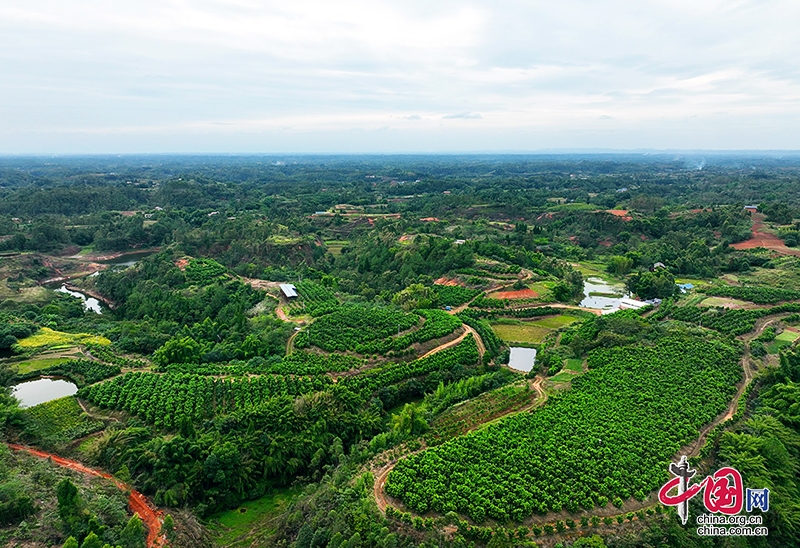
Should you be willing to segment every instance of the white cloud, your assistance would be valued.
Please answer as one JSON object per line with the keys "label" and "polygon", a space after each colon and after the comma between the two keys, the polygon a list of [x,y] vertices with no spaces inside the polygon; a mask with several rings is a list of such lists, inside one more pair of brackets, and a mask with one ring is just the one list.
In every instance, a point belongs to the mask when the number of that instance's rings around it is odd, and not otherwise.
{"label": "white cloud", "polygon": [[[793,27],[800,18],[800,4],[784,0],[690,2],[686,0],[532,1],[528,0],[409,2],[370,1],[122,0],[110,3],[98,0],[5,0],[0,11],[0,152],[195,151],[274,150],[290,145],[299,151],[375,150],[390,151],[525,149],[590,146],[605,147],[800,148],[800,135],[795,130],[800,113],[800,36]],[[352,137],[355,127],[376,138]]]}

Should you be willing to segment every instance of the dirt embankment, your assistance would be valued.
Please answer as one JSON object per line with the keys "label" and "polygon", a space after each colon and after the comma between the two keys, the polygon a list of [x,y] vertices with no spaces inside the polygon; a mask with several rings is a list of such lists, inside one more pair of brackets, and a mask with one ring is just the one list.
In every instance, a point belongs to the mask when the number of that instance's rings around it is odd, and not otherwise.
{"label": "dirt embankment", "polygon": [[160,531],[164,515],[143,495],[126,484],[114,478],[109,474],[86,466],[79,462],[65,458],[29,447],[8,443],[7,445],[11,450],[25,452],[37,457],[50,460],[53,464],[85,474],[107,479],[114,482],[119,489],[129,493],[129,508],[142,519],[148,531],[147,540],[147,548],[162,548],[166,546],[166,539],[160,535]]}
{"label": "dirt embankment", "polygon": [[791,248],[785,245],[783,241],[774,234],[765,231],[765,226],[764,222],[765,216],[761,213],[752,213],[753,222],[751,239],[730,245],[735,249],[743,250],[761,247],[781,253],[789,255],[800,256],[800,250]]}

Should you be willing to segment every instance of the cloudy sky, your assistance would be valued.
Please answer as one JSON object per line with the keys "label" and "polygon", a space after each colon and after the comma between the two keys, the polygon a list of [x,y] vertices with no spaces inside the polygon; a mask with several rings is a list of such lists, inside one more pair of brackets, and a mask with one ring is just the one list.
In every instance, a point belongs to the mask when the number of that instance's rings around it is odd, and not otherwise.
{"label": "cloudy sky", "polygon": [[795,0],[558,0],[429,1],[344,0],[3,0],[0,4],[0,153],[267,152],[403,152],[526,151],[561,149],[800,149],[800,3]]}

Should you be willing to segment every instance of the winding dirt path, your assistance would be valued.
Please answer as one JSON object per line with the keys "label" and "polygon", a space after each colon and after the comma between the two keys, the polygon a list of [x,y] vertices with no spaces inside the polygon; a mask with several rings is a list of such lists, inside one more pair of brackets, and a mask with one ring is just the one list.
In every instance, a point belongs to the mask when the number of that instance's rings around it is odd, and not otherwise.
{"label": "winding dirt path", "polygon": [[687,455],[687,457],[692,457],[697,456],[704,445],[709,433],[718,425],[732,418],[738,410],[738,404],[740,399],[747,387],[753,381],[755,368],[752,362],[752,357],[750,351],[750,342],[762,334],[765,328],[787,314],[763,318],[757,320],[755,329],[749,333],[740,337],[745,343],[744,353],[740,362],[744,372],[744,376],[733,399],[724,413],[719,416],[712,422],[702,429],[699,437],[691,445],[683,447],[678,453],[678,455]]}
{"label": "winding dirt path", "polygon": [[734,243],[730,247],[740,250],[761,247],[781,253],[789,255],[800,256],[800,250],[790,248],[776,235],[765,230],[765,214],[758,212],[753,212],[752,217],[753,221],[751,238],[745,241]]}
{"label": "winding dirt path", "polygon": [[451,340],[436,347],[426,353],[418,359],[422,359],[446,349],[455,346],[461,342],[470,334],[472,334],[475,340],[479,353],[481,357],[485,354],[486,350],[482,340],[477,332],[472,328],[465,324],[461,325],[465,329],[463,333],[455,339]]}
{"label": "winding dirt path", "polygon": [[165,548],[167,539],[160,535],[160,531],[163,519],[163,513],[156,508],[146,497],[128,485],[116,479],[109,474],[86,466],[79,462],[65,458],[29,447],[10,443],[6,443],[10,450],[24,452],[37,457],[50,460],[53,464],[85,474],[103,478],[114,482],[119,489],[129,493],[129,508],[142,519],[147,529],[147,548]]}
{"label": "winding dirt path", "polygon": [[[745,350],[740,362],[744,372],[744,376],[738,387],[737,391],[726,410],[713,421],[702,429],[698,438],[689,445],[681,448],[676,455],[698,456],[709,434],[716,426],[732,418],[737,412],[740,398],[754,377],[755,369],[749,347],[750,342],[763,333],[764,329],[772,323],[781,319],[785,314],[758,319],[754,330],[740,338],[745,344]],[[649,495],[644,501],[632,500],[625,501],[622,508],[613,507],[610,502],[606,507],[593,509],[594,515],[615,517],[617,515],[623,515],[656,505],[655,491]],[[377,472],[374,488],[374,495],[379,509],[384,513],[390,501],[384,492],[384,486],[388,475],[400,459],[425,449],[422,448],[416,451],[402,456],[387,464]],[[513,412],[518,413],[525,412],[536,406],[544,403],[547,399],[547,395],[543,388],[545,378],[538,375],[529,385],[538,393],[537,398],[529,405]],[[575,517],[563,510],[560,514],[550,513],[543,516],[532,516],[525,520],[525,524],[544,524]],[[501,417],[496,417],[487,422],[494,421]]]}

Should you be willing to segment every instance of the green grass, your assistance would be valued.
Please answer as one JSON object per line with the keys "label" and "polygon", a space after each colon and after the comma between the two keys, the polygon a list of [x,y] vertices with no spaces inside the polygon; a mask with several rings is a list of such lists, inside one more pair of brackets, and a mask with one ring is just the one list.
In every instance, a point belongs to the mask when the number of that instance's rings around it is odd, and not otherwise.
{"label": "green grass", "polygon": [[28,408],[24,412],[31,420],[31,424],[26,425],[26,431],[31,432],[41,437],[40,443],[47,445],[67,442],[97,431],[103,428],[104,424],[100,421],[92,419],[84,413],[74,396],[67,396]]}
{"label": "green grass", "polygon": [[563,383],[572,381],[576,376],[575,374],[565,371],[563,371],[548,379],[554,383]]}
{"label": "green grass", "polygon": [[583,359],[572,359],[567,359],[564,367],[564,371],[571,371],[577,373],[583,373]]}
{"label": "green grass", "polygon": [[550,302],[555,300],[552,293],[552,288],[558,283],[554,281],[540,281],[528,285],[529,288],[536,292],[538,296],[536,300],[544,302]]}
{"label": "green grass", "polygon": [[513,342],[528,343],[541,343],[544,339],[552,330],[542,326],[534,325],[533,322],[528,323],[510,324],[504,324],[493,322],[491,325],[496,334],[504,341],[511,343]]}
{"label": "green grass", "polygon": [[703,301],[707,298],[704,294],[692,294],[691,296],[679,302],[681,306],[697,306]]}
{"label": "green grass", "polygon": [[526,321],[508,318],[501,318],[490,323],[495,334],[507,343],[538,344],[543,342],[544,338],[558,328],[571,324],[579,320],[576,317],[567,315],[559,315],[546,317],[533,321]]}
{"label": "green grass", "polygon": [[709,297],[701,301],[698,306],[706,306],[735,307],[752,306],[752,303],[736,299],[723,297]]}
{"label": "green grass", "polygon": [[343,248],[350,243],[346,240],[326,240],[324,243],[333,256],[339,256]]}
{"label": "green grass", "polygon": [[759,285],[780,288],[795,288],[800,285],[800,257],[788,256],[774,259],[772,262],[773,268],[757,268],[746,273],[738,273],[737,278],[740,283],[748,285]]}
{"label": "green grass", "polygon": [[575,263],[572,265],[576,270],[580,271],[584,278],[591,277],[597,277],[609,282],[616,282],[617,280],[605,270],[606,266],[604,263],[583,261],[585,262]]}
{"label": "green grass", "polygon": [[785,331],[780,334],[771,342],[766,345],[767,352],[771,354],[776,354],[783,348],[792,344],[796,339],[800,338],[800,334],[789,331]]}
{"label": "green grass", "polygon": [[221,547],[237,547],[252,546],[255,533],[260,537],[270,535],[275,531],[277,518],[301,492],[301,488],[293,487],[279,490],[274,493],[255,500],[242,503],[239,508],[218,513],[209,518],[209,528],[213,536],[214,544]]}
{"label": "green grass", "polygon": [[62,357],[57,358],[52,358],[38,359],[16,363],[14,365],[19,373],[23,374],[42,369],[70,361],[70,358]]}
{"label": "green grass", "polygon": [[532,322],[528,322],[529,324],[543,327],[551,329],[557,329],[578,321],[578,318],[568,315],[557,315],[555,316],[548,316]]}
{"label": "green grass", "polygon": [[110,345],[111,341],[105,337],[82,333],[75,334],[56,331],[46,327],[42,327],[38,332],[31,336],[20,340],[18,344],[25,349],[47,347],[55,349],[60,348],[68,348],[73,345],[87,343],[103,345]]}
{"label": "green grass", "polygon": [[695,287],[700,286],[707,285],[710,283],[706,280],[694,278],[680,278],[675,280],[676,284],[684,284],[689,283],[695,286]]}

